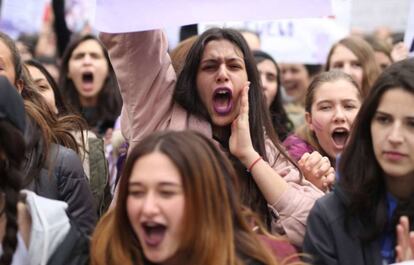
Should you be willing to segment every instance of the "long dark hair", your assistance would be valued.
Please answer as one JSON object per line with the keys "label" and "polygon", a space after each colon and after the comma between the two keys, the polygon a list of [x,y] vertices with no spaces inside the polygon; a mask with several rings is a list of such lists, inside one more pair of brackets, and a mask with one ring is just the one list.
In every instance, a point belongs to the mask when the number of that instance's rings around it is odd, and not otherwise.
{"label": "long dark hair", "polygon": [[[384,93],[392,89],[402,89],[414,95],[414,59],[408,59],[392,65],[384,70],[384,71],[378,78],[364,102],[354,123],[353,133],[348,144],[341,157],[338,169],[340,174],[339,187],[346,193],[349,198],[349,204],[347,208],[348,217],[356,217],[366,224],[366,231],[361,231],[359,235],[362,239],[371,240],[377,236],[383,231],[387,221],[387,209],[386,196],[387,190],[384,178],[384,172],[376,159],[373,148],[371,129],[371,123]],[[411,226],[411,230],[413,230],[414,214],[414,194],[407,202],[400,202],[396,209],[395,218],[403,213],[409,217]]]}
{"label": "long dark hair", "polygon": [[288,134],[292,132],[294,126],[292,122],[288,117],[283,105],[282,93],[280,93],[281,85],[281,80],[280,76],[281,74],[279,66],[273,58],[268,54],[259,50],[252,51],[257,64],[259,64],[265,60],[269,60],[275,65],[277,73],[276,80],[278,91],[274,99],[269,107],[270,114],[272,123],[277,135],[278,135],[280,141],[284,141]]}
{"label": "long dark hair", "polygon": [[[59,86],[62,92],[62,94],[73,108],[73,109],[82,114],[82,108],[77,90],[72,80],[67,76],[69,69],[69,61],[74,50],[82,43],[88,40],[95,40],[101,47],[107,63],[108,65],[108,73],[102,89],[99,93],[97,105],[97,111],[94,117],[91,118],[88,122],[90,127],[98,127],[106,125],[106,123],[111,123],[110,126],[113,127],[115,121],[120,114],[122,106],[122,101],[115,73],[109,58],[109,56],[103,45],[98,38],[92,35],[84,35],[73,40],[67,47],[63,55],[60,69]],[[103,132],[97,132],[101,134]]]}
{"label": "long dark hair", "polygon": [[22,61],[14,42],[8,35],[0,32],[0,40],[9,48],[11,55],[11,60],[14,66],[15,76],[14,85],[22,87],[21,95],[24,100],[25,108],[28,118],[26,123],[27,127],[24,135],[26,143],[26,153],[25,160],[23,164],[24,186],[29,183],[38,176],[41,169],[45,164],[48,158],[48,152],[49,148],[52,143],[60,144],[68,148],[72,149],[79,154],[81,149],[84,148],[84,143],[79,144],[73,135],[71,131],[82,131],[85,127],[83,122],[78,115],[67,115],[58,117],[53,113],[35,85]]}
{"label": "long dark hair", "polygon": [[[280,152],[274,163],[281,155],[285,157],[295,165],[295,164],[284,151],[279,142],[272,125],[268,109],[265,102],[255,61],[251,52],[243,36],[237,30],[229,29],[211,28],[200,35],[189,51],[183,68],[178,78],[173,97],[180,105],[190,113],[210,121],[207,111],[199,96],[196,81],[198,70],[205,47],[210,41],[219,40],[227,40],[240,49],[243,54],[248,78],[250,82],[249,97],[249,115],[250,131],[252,136],[252,143],[255,150],[262,156],[264,160],[268,161],[265,144],[266,135]],[[256,211],[269,227],[271,218],[265,198],[258,188],[256,183],[238,159],[231,155],[229,156],[238,172],[243,195],[242,199],[245,204]],[[223,147],[228,151],[228,139],[218,139]]]}
{"label": "long dark hair", "polygon": [[4,158],[0,158],[0,189],[5,198],[0,198],[0,200],[5,200],[4,211],[7,221],[5,235],[2,242],[3,254],[0,258],[0,264],[2,265],[11,264],[13,255],[17,245],[17,233],[18,229],[17,222],[17,205],[19,198],[19,192],[21,188],[22,176],[20,172],[20,165],[24,158],[25,144],[22,133],[7,121],[0,120],[0,150],[4,153]]}
{"label": "long dark hair", "polygon": [[98,225],[92,240],[92,265],[111,264],[133,264],[145,264],[141,246],[129,220],[126,207],[128,195],[129,183],[134,166],[139,159],[155,152],[163,154],[168,157],[175,166],[181,176],[185,203],[184,217],[182,225],[185,229],[181,235],[178,252],[183,261],[185,260],[190,264],[249,264],[246,260],[256,261],[261,264],[275,264],[274,260],[264,248],[246,221],[238,195],[236,174],[230,162],[210,139],[197,132],[185,131],[178,132],[170,131],[161,131],[149,136],[132,149],[127,159],[119,185],[119,193],[118,202],[113,212],[109,212]]}

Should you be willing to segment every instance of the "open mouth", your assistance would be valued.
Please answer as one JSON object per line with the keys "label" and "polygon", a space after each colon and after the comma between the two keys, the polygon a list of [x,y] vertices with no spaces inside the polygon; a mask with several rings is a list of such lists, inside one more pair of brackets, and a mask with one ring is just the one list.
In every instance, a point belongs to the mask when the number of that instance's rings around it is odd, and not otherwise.
{"label": "open mouth", "polygon": [[232,101],[232,91],[228,88],[219,88],[214,91],[213,98],[213,107],[216,113],[220,115],[226,115],[231,112],[233,104]]}
{"label": "open mouth", "polygon": [[149,246],[154,247],[158,246],[163,240],[165,236],[167,228],[166,226],[161,224],[149,222],[142,223],[142,227],[144,232],[144,239],[145,243]]}
{"label": "open mouth", "polygon": [[84,85],[92,85],[94,80],[94,76],[92,72],[84,72],[82,75],[82,81]]}
{"label": "open mouth", "polygon": [[332,138],[334,142],[337,147],[342,148],[346,145],[349,136],[349,132],[347,129],[343,128],[337,128],[339,129],[335,129],[332,134]]}

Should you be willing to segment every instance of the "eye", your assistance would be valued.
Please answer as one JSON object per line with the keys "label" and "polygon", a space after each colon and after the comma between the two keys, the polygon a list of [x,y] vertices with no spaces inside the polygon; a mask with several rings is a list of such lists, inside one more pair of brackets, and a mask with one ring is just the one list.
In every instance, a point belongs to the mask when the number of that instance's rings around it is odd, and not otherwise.
{"label": "eye", "polygon": [[231,69],[236,69],[234,70],[242,69],[241,65],[237,64],[230,64],[229,67]]}
{"label": "eye", "polygon": [[145,191],[140,189],[130,189],[128,192],[128,196],[130,196],[136,198],[141,198],[145,196]]}
{"label": "eye", "polygon": [[161,197],[166,198],[170,198],[177,194],[177,192],[173,190],[160,190],[160,193]]}
{"label": "eye", "polygon": [[332,64],[332,68],[335,69],[342,69],[343,67],[343,63],[341,62],[336,62]]}
{"label": "eye", "polygon": [[343,107],[348,110],[352,110],[358,108],[354,105],[352,104],[348,104]]}
{"label": "eye", "polygon": [[214,71],[216,68],[216,66],[212,64],[206,64],[204,65],[200,68],[204,71]]}
{"label": "eye", "polygon": [[387,115],[379,114],[374,117],[374,120],[380,124],[385,125],[391,123],[392,121],[391,117],[390,117]]}
{"label": "eye", "polygon": [[409,128],[414,129],[414,119],[412,118],[408,118],[410,119],[407,119],[406,123]]}
{"label": "eye", "polygon": [[361,68],[362,66],[360,62],[352,62],[351,65],[352,67],[357,68]]}
{"label": "eye", "polygon": [[324,105],[319,105],[318,110],[324,111],[328,111],[332,109],[332,106],[327,104],[322,104]]}

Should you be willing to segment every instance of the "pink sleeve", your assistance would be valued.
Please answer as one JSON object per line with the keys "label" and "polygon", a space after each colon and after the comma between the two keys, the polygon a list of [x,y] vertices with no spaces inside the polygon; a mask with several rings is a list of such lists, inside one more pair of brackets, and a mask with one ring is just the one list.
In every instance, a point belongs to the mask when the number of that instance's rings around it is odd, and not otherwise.
{"label": "pink sleeve", "polygon": [[167,52],[168,44],[165,34],[160,30],[153,30],[153,31],[113,34],[101,33],[100,38],[108,50],[110,58],[116,74],[120,89],[123,101],[123,106],[121,114],[121,123],[122,133],[132,146],[154,131],[165,129],[170,121],[171,115],[173,109],[172,96],[176,80],[176,75],[171,64],[170,58]]}
{"label": "pink sleeve", "polygon": [[269,140],[267,140],[266,145],[268,151],[269,161],[275,161],[276,156],[277,158],[276,162],[270,162],[270,164],[287,182],[289,187],[283,194],[277,202],[269,202],[269,206],[272,210],[277,218],[272,222],[272,232],[275,232],[279,234],[286,234],[292,244],[300,247],[302,244],[306,227],[306,222],[308,215],[316,200],[324,195],[324,193],[302,177],[298,169],[291,164],[285,157],[282,157],[279,152]]}

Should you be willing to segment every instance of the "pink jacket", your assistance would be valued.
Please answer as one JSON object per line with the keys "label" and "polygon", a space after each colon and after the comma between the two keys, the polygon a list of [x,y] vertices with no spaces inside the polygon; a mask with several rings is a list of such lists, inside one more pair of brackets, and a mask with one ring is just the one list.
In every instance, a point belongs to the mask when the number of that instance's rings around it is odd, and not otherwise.
{"label": "pink jacket", "polygon": [[[212,129],[210,123],[187,112],[174,101],[172,97],[176,81],[176,75],[167,52],[168,48],[167,38],[161,30],[116,34],[101,33],[100,37],[108,51],[117,76],[123,100],[123,106],[121,116],[121,126],[124,136],[129,140],[131,147],[155,131],[168,129],[177,130],[191,129],[202,133],[208,137],[212,138]],[[323,192],[305,180],[301,181],[300,174],[285,158],[280,157],[274,162],[279,153],[269,139],[266,145],[269,162],[277,172],[283,175],[290,187],[277,202],[267,202],[279,218],[273,222],[272,227],[273,232],[286,235],[294,245],[301,246],[304,236],[307,216],[316,199],[322,196]]]}

